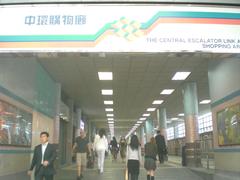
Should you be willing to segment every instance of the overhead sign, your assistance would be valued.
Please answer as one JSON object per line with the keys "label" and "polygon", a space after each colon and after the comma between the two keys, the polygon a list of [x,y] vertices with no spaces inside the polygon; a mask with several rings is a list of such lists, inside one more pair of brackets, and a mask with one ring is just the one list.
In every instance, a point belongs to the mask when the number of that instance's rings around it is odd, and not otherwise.
{"label": "overhead sign", "polygon": [[171,6],[115,5],[37,5],[35,6],[3,6],[0,9],[0,51],[69,51],[92,52],[193,52],[200,51],[205,52],[228,53],[240,53],[240,10],[232,8],[188,7]]}

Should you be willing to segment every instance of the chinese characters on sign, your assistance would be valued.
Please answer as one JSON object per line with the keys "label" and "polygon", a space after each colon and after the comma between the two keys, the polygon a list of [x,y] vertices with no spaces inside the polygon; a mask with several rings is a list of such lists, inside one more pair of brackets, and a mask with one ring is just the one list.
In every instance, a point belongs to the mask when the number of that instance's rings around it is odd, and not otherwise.
{"label": "chinese characters on sign", "polygon": [[25,16],[25,24],[28,25],[48,25],[82,25],[86,24],[86,15],[77,15],[73,16],[69,15],[39,15],[37,16]]}

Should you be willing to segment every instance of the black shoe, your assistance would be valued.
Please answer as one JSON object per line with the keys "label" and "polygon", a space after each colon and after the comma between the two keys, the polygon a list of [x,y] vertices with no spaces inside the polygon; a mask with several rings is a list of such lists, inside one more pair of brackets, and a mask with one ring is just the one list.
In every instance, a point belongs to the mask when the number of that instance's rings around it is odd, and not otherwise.
{"label": "black shoe", "polygon": [[82,174],[80,175],[80,179],[83,179],[84,178]]}
{"label": "black shoe", "polygon": [[81,177],[79,176],[77,176],[77,180],[81,180]]}

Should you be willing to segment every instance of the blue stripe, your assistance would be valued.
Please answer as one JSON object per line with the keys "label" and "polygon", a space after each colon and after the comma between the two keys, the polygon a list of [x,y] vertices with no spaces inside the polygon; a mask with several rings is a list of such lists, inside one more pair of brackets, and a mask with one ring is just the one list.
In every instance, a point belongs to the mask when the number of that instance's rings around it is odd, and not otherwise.
{"label": "blue stripe", "polygon": [[240,90],[239,90],[237,91],[236,91],[230,94],[219,100],[214,102],[214,103],[211,104],[212,109],[213,108],[230,100],[236,97],[240,96]]}

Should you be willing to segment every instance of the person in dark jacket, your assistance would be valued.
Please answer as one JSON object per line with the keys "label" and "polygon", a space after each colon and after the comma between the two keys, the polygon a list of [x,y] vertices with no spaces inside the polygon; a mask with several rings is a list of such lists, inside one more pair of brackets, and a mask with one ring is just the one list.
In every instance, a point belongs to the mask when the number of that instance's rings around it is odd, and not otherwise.
{"label": "person in dark jacket", "polygon": [[163,164],[164,162],[164,156],[165,156],[167,152],[166,147],[165,139],[163,135],[162,136],[159,129],[157,132],[157,136],[155,138],[157,146],[158,151],[158,155],[160,164]]}
{"label": "person in dark jacket", "polygon": [[145,144],[145,156],[144,167],[147,171],[147,180],[154,180],[154,178],[156,167],[156,158],[158,151],[157,152],[157,147],[156,142],[154,137],[152,137],[149,142]]}
{"label": "person in dark jacket", "polygon": [[32,161],[30,169],[28,172],[28,175],[31,175],[34,168],[35,166],[35,171],[34,176],[35,174],[35,180],[44,180],[42,179],[49,180],[53,180],[53,179],[55,172],[54,165],[54,161],[56,158],[56,150],[53,144],[48,143],[48,139],[49,135],[48,132],[41,132],[40,137],[41,144],[35,147]]}
{"label": "person in dark jacket", "polygon": [[118,152],[119,150],[117,141],[115,137],[113,137],[111,142],[110,142],[112,157],[113,155],[113,161],[116,161],[117,159]]}

